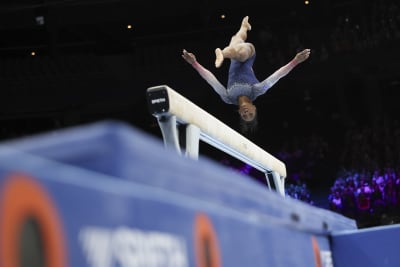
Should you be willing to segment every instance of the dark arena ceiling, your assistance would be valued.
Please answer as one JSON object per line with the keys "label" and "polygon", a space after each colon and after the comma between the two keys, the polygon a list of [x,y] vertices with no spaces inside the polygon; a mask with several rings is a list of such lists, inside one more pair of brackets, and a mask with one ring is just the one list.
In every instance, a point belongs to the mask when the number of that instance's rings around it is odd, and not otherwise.
{"label": "dark arena ceiling", "polygon": [[[332,3],[328,0],[310,2],[308,6],[302,0],[270,0],[266,1],[252,0],[240,1],[234,0],[211,1],[213,0],[183,1],[178,0],[168,1],[150,0],[146,1],[130,0],[61,0],[49,1],[7,0],[0,3],[0,28],[2,35],[0,46],[1,51],[10,51],[25,47],[37,47],[49,45],[84,47],[94,43],[105,42],[110,39],[120,43],[121,47],[115,45],[113,49],[122,49],[124,43],[140,38],[145,38],[194,32],[201,30],[214,30],[220,28],[237,26],[244,15],[250,15],[254,24],[270,24],[278,25],[284,23],[313,22],[313,18],[322,17],[333,10],[344,6],[353,5],[355,1],[336,1]],[[127,25],[131,25],[131,30],[127,31]],[[223,14],[226,19],[220,19]]]}

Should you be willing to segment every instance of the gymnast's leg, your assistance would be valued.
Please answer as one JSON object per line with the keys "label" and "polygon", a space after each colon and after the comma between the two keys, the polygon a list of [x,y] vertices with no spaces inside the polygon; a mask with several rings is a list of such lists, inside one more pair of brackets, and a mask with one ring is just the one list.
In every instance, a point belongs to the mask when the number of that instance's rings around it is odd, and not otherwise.
{"label": "gymnast's leg", "polygon": [[242,21],[241,27],[237,33],[232,37],[229,45],[222,50],[218,47],[215,51],[216,57],[215,65],[218,69],[221,66],[225,58],[234,59],[243,62],[255,54],[255,50],[254,46],[250,43],[245,42],[247,38],[247,31],[251,31],[251,26],[248,21],[248,15]]}

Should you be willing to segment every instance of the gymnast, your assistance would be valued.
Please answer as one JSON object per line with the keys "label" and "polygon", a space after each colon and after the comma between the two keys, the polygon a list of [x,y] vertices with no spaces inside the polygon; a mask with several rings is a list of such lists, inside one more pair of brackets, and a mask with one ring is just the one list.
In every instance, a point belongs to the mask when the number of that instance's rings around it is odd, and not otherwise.
{"label": "gymnast", "polygon": [[297,54],[289,63],[280,68],[267,78],[261,82],[256,78],[252,67],[256,56],[255,48],[252,43],[246,42],[247,36],[247,31],[251,31],[251,26],[248,20],[248,16],[243,18],[239,31],[233,36],[228,46],[223,49],[217,48],[215,51],[216,56],[215,65],[218,69],[223,63],[224,59],[230,59],[230,64],[227,87],[226,89],[211,72],[198,63],[194,54],[189,52],[184,49],[182,56],[209,84],[220,96],[225,103],[230,104],[238,105],[239,109],[241,129],[243,133],[254,132],[257,125],[257,117],[256,106],[252,103],[257,97],[267,92],[278,80],[286,75],[298,64],[306,60],[310,54],[310,49],[305,49]]}

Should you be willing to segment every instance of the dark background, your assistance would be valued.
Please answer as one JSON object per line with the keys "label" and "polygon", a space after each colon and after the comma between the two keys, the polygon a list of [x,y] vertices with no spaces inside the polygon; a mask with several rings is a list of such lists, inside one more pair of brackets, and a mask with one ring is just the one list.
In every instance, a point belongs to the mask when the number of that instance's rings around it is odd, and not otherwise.
{"label": "dark background", "polygon": [[[358,127],[382,128],[396,123],[398,118],[400,93],[399,12],[397,1],[326,0],[312,1],[307,5],[301,0],[159,1],[66,0],[50,1],[7,0],[0,3],[0,138],[5,140],[106,119],[119,119],[158,137],[160,133],[156,121],[149,113],[146,105],[145,92],[148,87],[165,84],[174,89],[233,128],[238,130],[238,117],[234,106],[225,105],[204,80],[180,57],[183,48],[195,53],[199,62],[214,73],[222,83],[226,85],[228,64],[219,69],[214,68],[214,48],[225,46],[240,25],[242,18],[248,14],[253,28],[248,38],[257,48],[257,59],[254,67],[257,77],[261,80],[292,59],[297,52],[304,48],[312,49],[311,58],[299,66],[255,102],[259,111],[259,130],[248,137],[258,145],[279,158],[282,151],[295,151],[297,147],[304,152],[313,137],[321,141],[316,144],[323,155],[312,166],[312,174],[305,180],[315,195],[326,197],[339,169],[349,162],[340,161],[347,144],[345,137],[349,130]],[[220,161],[226,161],[223,155],[204,147],[206,154]],[[295,167],[287,163],[289,174]]]}

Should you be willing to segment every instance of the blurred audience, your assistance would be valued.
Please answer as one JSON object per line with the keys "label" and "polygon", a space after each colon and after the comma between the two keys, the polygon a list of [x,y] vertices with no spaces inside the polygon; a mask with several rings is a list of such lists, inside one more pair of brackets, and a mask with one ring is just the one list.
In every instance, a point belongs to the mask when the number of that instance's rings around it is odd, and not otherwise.
{"label": "blurred audience", "polygon": [[341,163],[342,169],[330,190],[329,201],[330,209],[349,217],[356,219],[362,225],[377,225],[382,224],[382,219],[400,223],[400,160],[399,156],[400,146],[400,128],[398,123],[395,121],[391,123],[385,121],[378,127],[373,128],[369,127],[363,127],[359,129],[352,129],[347,132],[345,142],[343,146],[344,149],[341,156]]}
{"label": "blurred audience", "polygon": [[[310,58],[314,61],[325,61],[337,55],[362,52],[384,46],[395,44],[400,40],[400,6],[398,2],[394,0],[383,0],[372,2],[363,2],[363,6],[361,9],[359,4],[346,6],[346,10],[338,9],[330,16],[324,30],[312,29],[318,32],[318,39],[313,46],[313,56]],[[302,32],[298,29],[287,34],[289,40],[278,40],[277,35],[282,36],[282,29],[278,29],[278,33],[274,33],[273,30],[268,29],[268,33],[261,32],[260,36],[261,42],[266,38],[264,36],[268,35],[268,42],[273,44],[278,43],[282,45],[269,46],[270,50],[267,56],[269,61],[273,63],[280,64],[290,56],[291,51],[304,47],[303,43],[309,43],[317,38],[308,38],[307,32]],[[302,40],[307,38],[312,40]],[[287,42],[287,47],[283,46]]]}

